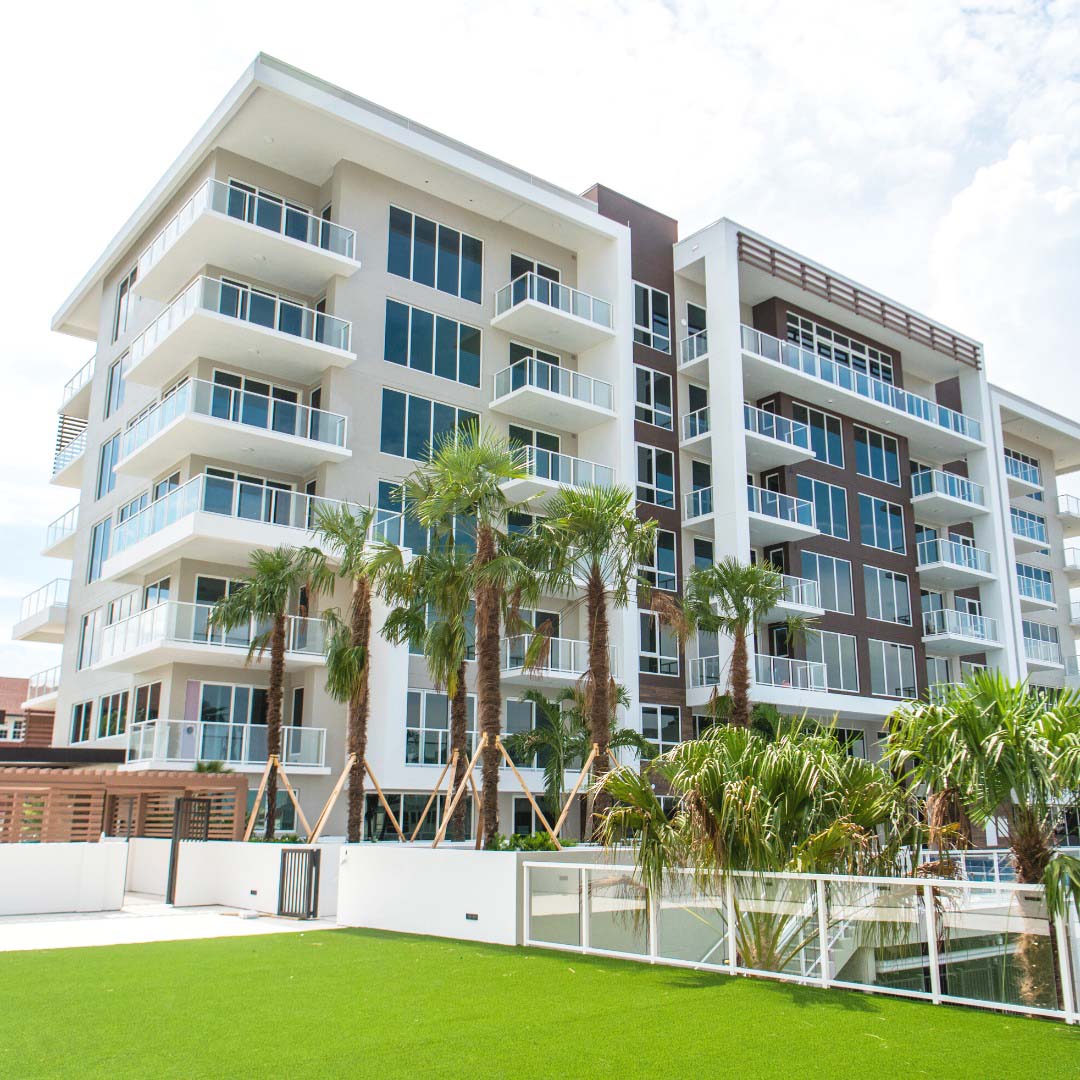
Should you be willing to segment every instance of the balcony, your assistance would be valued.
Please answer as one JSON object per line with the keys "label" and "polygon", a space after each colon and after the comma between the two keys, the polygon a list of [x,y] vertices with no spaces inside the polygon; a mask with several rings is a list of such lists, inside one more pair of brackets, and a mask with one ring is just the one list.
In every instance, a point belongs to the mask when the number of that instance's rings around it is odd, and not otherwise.
{"label": "balcony", "polygon": [[810,446],[810,432],[808,426],[744,403],[744,426],[746,433],[746,455],[748,471],[759,472],[792,464],[817,457]]}
{"label": "balcony", "polygon": [[611,384],[531,357],[525,357],[496,373],[494,380],[494,396],[489,406],[493,411],[545,427],[576,434],[614,418],[613,401],[613,388]]}
{"label": "balcony", "polygon": [[495,295],[495,316],[490,323],[491,327],[562,352],[576,354],[614,338],[611,303],[528,271],[498,290]]}
{"label": "balcony", "polygon": [[917,550],[917,570],[922,587],[952,590],[978,585],[994,580],[989,552],[958,542],[940,538],[919,543]]}
{"label": "balcony", "polygon": [[59,419],[57,439],[50,482],[58,486],[80,488],[82,484],[87,442],[86,435],[86,421],[62,414]]}
{"label": "balcony", "polygon": [[42,551],[43,556],[71,560],[74,553],[79,513],[79,508],[77,504],[47,527],[44,547]]}
{"label": "balcony", "polygon": [[[752,658],[754,681],[757,685],[789,689],[826,692],[826,664],[818,662],[759,654]],[[721,686],[727,685],[729,662],[728,657],[708,656],[690,660],[690,688]]]}
{"label": "balcony", "polygon": [[1073,601],[1070,606],[1070,625],[1074,628],[1080,628],[1080,601]]}
{"label": "balcony", "polygon": [[[525,685],[541,681],[553,686],[570,686],[576,684],[589,669],[588,641],[555,637],[548,638],[545,647],[546,653],[540,655],[536,663],[527,666],[527,652],[533,640],[533,635],[521,635],[502,640],[500,667],[502,680],[507,683]],[[618,675],[617,651],[611,647],[610,657],[611,671],[614,678]]]}
{"label": "balcony", "polygon": [[1014,551],[1018,554],[1034,553],[1047,554],[1049,547],[1049,540],[1045,522],[1039,521],[1025,516],[1013,507],[1010,513],[1012,535]]}
{"label": "balcony", "polygon": [[1029,671],[1061,671],[1065,666],[1064,657],[1059,643],[1024,636],[1024,652],[1027,665]]}
{"label": "balcony", "polygon": [[764,547],[784,542],[806,540],[818,535],[813,505],[810,501],[747,484],[750,542],[752,547]]}
{"label": "balcony", "polygon": [[1067,546],[1063,549],[1064,571],[1069,580],[1073,582],[1080,581],[1080,546]]}
{"label": "balcony", "polygon": [[784,591],[782,599],[761,619],[762,624],[782,622],[792,615],[808,619],[820,618],[826,613],[821,605],[819,583],[815,580],[784,574],[782,578]]}
{"label": "balcony", "polygon": [[982,486],[966,478],[953,473],[935,469],[911,473],[912,507],[916,520],[929,524],[944,526],[970,520],[988,512],[985,502],[985,493]]}
{"label": "balcony", "polygon": [[264,375],[302,384],[314,383],[330,368],[345,368],[357,358],[351,349],[351,323],[271,294],[200,275],[131,344],[128,380],[161,388],[198,356],[234,367],[241,357],[244,365]]}
{"label": "balcony", "polygon": [[760,332],[744,325],[741,329],[745,389],[749,398],[760,398],[781,390],[814,404],[822,405],[856,420],[884,428],[894,435],[907,437],[912,457],[934,460],[950,460],[982,447],[981,425],[978,420],[791,343]]}
{"label": "balcony", "polygon": [[134,290],[141,295],[163,301],[171,299],[203,266],[214,266],[246,274],[301,295],[319,295],[333,276],[349,277],[361,267],[356,258],[356,232],[283,203],[210,178],[202,184],[147,247],[139,258]]}
{"label": "balcony", "polygon": [[89,418],[89,410],[93,379],[96,363],[96,356],[89,359],[63,387],[61,403],[58,412],[84,420]]}
{"label": "balcony", "polygon": [[971,654],[1001,647],[997,632],[996,622],[989,618],[954,609],[923,612],[923,642],[928,654],[945,657]]}
{"label": "balcony", "polygon": [[62,643],[64,638],[70,580],[57,578],[26,596],[21,601],[19,618],[11,632],[12,640],[52,643]]}
{"label": "balcony", "polygon": [[1021,610],[1025,612],[1047,611],[1056,609],[1056,601],[1052,581],[1029,576],[1020,572],[1018,563],[1016,578]]}
{"label": "balcony", "polygon": [[189,380],[150,410],[123,433],[116,471],[123,474],[153,478],[191,453],[249,466],[255,461],[263,468],[288,473],[305,473],[324,463],[347,460],[352,452],[346,448],[347,422],[342,416],[290,402],[201,380]]}
{"label": "balcony", "polygon": [[1065,656],[1065,687],[1072,690],[1080,690],[1080,656],[1076,655]]}
{"label": "balcony", "polygon": [[710,411],[708,406],[682,416],[681,421],[681,435],[680,446],[684,449],[697,449],[704,453],[708,453],[711,431]]}
{"label": "balcony", "polygon": [[562,486],[583,487],[592,486],[609,487],[614,484],[614,469],[592,461],[550,451],[537,447],[529,446],[523,448],[523,466],[527,476],[506,481],[501,485],[508,498],[515,502],[521,502],[549,495]]}
{"label": "balcony", "polygon": [[1038,466],[1007,455],[1003,458],[1008,490],[1010,498],[1016,498],[1029,495],[1043,490],[1041,471]]}
{"label": "balcony", "polygon": [[24,709],[33,709],[54,710],[57,701],[60,682],[60,666],[56,666],[36,673],[29,678],[28,683],[27,697],[23,704]]}
{"label": "balcony", "polygon": [[1080,498],[1070,494],[1059,494],[1058,499],[1058,516],[1062,529],[1064,538],[1072,538],[1080,536]]}
{"label": "balcony", "polygon": [[[169,600],[102,629],[94,668],[135,673],[171,663],[193,663],[237,669],[246,666],[248,649],[253,638],[268,628],[254,623],[226,633],[209,625],[211,606]],[[321,666],[324,662],[325,625],[321,619],[289,616],[286,628],[286,669]],[[266,666],[270,663],[267,649],[262,655],[251,657],[251,665]]]}
{"label": "balcony", "polygon": [[[320,507],[339,508],[343,503],[287,490],[200,474],[114,527],[109,555],[102,568],[102,578],[138,584],[178,557],[236,566],[246,565],[252,549],[269,549],[284,544],[294,546],[317,545],[318,540],[313,530]],[[372,529],[372,537],[399,543],[401,515],[379,511],[379,521]]]}
{"label": "balcony", "polygon": [[683,495],[683,526],[691,531],[703,536],[713,537],[715,528],[713,518],[714,508],[712,487],[693,489]]}
{"label": "balcony", "polygon": [[707,330],[702,330],[679,341],[678,347],[679,369],[681,373],[698,378],[707,378],[708,360],[708,347]]}

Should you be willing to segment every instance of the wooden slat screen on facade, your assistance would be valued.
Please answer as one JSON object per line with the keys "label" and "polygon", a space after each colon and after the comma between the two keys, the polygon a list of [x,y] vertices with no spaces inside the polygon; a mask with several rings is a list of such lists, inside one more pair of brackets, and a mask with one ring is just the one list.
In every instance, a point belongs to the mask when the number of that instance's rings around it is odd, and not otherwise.
{"label": "wooden slat screen on facade", "polygon": [[859,289],[848,282],[826,273],[743,233],[738,233],[738,256],[741,261],[824,299],[856,314],[976,369],[981,367],[980,351],[977,345],[895,305],[882,298]]}

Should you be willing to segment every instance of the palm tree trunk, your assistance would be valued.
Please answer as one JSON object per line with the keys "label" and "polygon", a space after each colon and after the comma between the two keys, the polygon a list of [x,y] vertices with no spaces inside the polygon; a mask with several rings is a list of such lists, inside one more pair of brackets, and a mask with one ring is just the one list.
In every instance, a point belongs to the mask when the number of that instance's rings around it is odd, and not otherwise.
{"label": "palm tree trunk", "polygon": [[349,703],[348,728],[348,753],[354,756],[349,776],[347,839],[351,843],[358,843],[362,838],[365,799],[364,795],[365,761],[370,706],[369,671],[369,652],[372,611],[370,582],[365,578],[358,578],[354,581],[351,614],[351,642],[354,648],[362,648],[365,656],[364,667],[359,684]]}
{"label": "palm tree trunk", "polygon": [[[453,782],[453,790],[457,790],[465,779],[468,758],[467,735],[467,702],[466,665],[463,660],[457,669],[455,691],[450,702],[450,753],[458,752]],[[466,813],[468,802],[464,798],[459,801],[450,823],[450,832],[453,840],[462,842],[466,837]]]}
{"label": "palm tree trunk", "polygon": [[[1059,1008],[1062,1002],[1056,941],[1051,920],[1046,934],[1021,933],[1017,936],[1016,955],[1020,971],[1019,994],[1022,1003],[1031,1007]],[[1038,884],[1043,881],[1046,869],[1052,857],[1052,840],[1036,817],[1014,810],[1009,830],[1010,844],[1017,881],[1022,884]],[[1023,912],[1036,920],[1043,916],[1043,902],[1033,904],[1020,897],[1021,910],[1029,904],[1033,910]]]}
{"label": "palm tree trunk", "polygon": [[734,636],[730,672],[731,702],[730,724],[737,726],[748,727],[750,722],[750,675],[746,634],[738,631]]}
{"label": "palm tree trunk", "polygon": [[[477,589],[475,599],[478,712],[480,734],[487,737],[487,745],[482,754],[482,789],[480,819],[477,830],[477,846],[482,847],[499,828],[498,791],[500,754],[496,742],[500,734],[502,701],[500,670],[500,629],[499,593],[496,587],[485,583]],[[480,568],[491,561],[496,555],[495,538],[490,526],[481,525],[477,531],[477,547],[474,563]]]}
{"label": "palm tree trunk", "polygon": [[[286,620],[284,612],[274,616],[270,640],[270,661],[269,684],[267,696],[267,743],[268,755],[280,759]],[[274,840],[277,794],[277,771],[273,768],[269,773],[266,791],[267,808],[264,835],[266,841]]]}
{"label": "palm tree trunk", "polygon": [[[609,768],[608,749],[611,732],[611,688],[610,641],[605,589],[601,569],[594,563],[590,570],[586,596],[588,631],[590,689],[589,721],[591,741],[599,747],[593,766],[593,775],[598,783]],[[593,802],[591,819],[589,823],[589,836],[594,835],[598,827],[600,814],[606,809],[610,799],[601,793]]]}

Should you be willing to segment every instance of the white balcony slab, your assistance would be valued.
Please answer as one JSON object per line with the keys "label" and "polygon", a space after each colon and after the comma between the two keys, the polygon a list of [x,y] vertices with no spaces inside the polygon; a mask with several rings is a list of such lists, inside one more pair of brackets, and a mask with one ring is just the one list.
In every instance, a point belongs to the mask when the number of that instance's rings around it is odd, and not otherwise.
{"label": "white balcony slab", "polygon": [[678,342],[678,358],[679,372],[695,379],[707,381],[708,377],[709,356],[707,331],[701,331],[682,339]]}
{"label": "white balcony slab", "polygon": [[63,643],[67,616],[67,603],[51,604],[31,614],[15,623],[11,631],[11,640],[20,641],[58,644]]}
{"label": "white balcony slab", "polygon": [[916,522],[938,526],[944,526],[973,520],[989,512],[984,502],[983,489],[964,478],[938,470],[912,475],[912,493],[911,505]]}
{"label": "white balcony slab", "polygon": [[614,411],[573,397],[530,385],[525,385],[492,400],[489,407],[492,411],[537,425],[577,434],[616,418]]}
{"label": "white balcony slab", "polygon": [[999,650],[1003,647],[1000,642],[957,630],[946,630],[940,633],[924,634],[922,639],[927,653],[932,656],[951,657]]}
{"label": "white balcony slab", "polygon": [[748,471],[756,473],[797,463],[816,457],[813,451],[776,438],[772,438],[755,431],[746,430],[746,454]]}
{"label": "white balcony slab", "polygon": [[1017,555],[1028,554],[1045,554],[1048,550],[1048,543],[1030,535],[1012,530],[1012,537],[1014,550]]}
{"label": "white balcony slab", "polygon": [[85,431],[55,453],[50,483],[56,486],[78,489],[82,487],[86,457],[86,439]]}
{"label": "white balcony slab", "polygon": [[85,363],[65,385],[61,395],[61,404],[58,410],[59,414],[77,417],[86,421],[89,417],[90,402],[96,365],[96,356]]}
{"label": "white balcony slab", "polygon": [[1073,546],[1064,548],[1064,572],[1071,582],[1080,582],[1080,548]]}
{"label": "white balcony slab", "polygon": [[1063,494],[1058,496],[1058,517],[1064,538],[1071,538],[1080,536],[1080,498],[1069,494]]}
{"label": "white balcony slab", "polygon": [[78,504],[64,515],[53,522],[47,527],[45,542],[41,552],[43,556],[68,560],[72,559],[75,551],[78,520]]}
{"label": "white balcony slab", "polygon": [[1027,613],[1051,612],[1057,610],[1057,601],[1051,597],[1030,594],[1019,590],[1019,600],[1021,611]]}
{"label": "white balcony slab", "polygon": [[790,617],[797,617],[809,620],[821,618],[825,615],[825,610],[820,604],[819,588],[817,582],[811,579],[804,579],[789,575],[784,575],[785,589],[785,597],[766,613],[760,622],[764,625],[786,621]]}
{"label": "white balcony slab", "polygon": [[528,272],[499,289],[495,298],[495,315],[490,324],[493,329],[549,347],[559,352],[576,354],[615,338],[610,304],[588,294]]}

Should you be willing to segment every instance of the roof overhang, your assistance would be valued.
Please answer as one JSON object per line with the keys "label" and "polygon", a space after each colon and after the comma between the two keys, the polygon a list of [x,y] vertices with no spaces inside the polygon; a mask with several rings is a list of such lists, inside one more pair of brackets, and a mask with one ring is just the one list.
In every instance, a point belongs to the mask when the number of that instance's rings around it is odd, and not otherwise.
{"label": "roof overhang", "polygon": [[1054,455],[1054,471],[1059,475],[1080,470],[1080,423],[996,386],[990,386],[994,406],[1000,409],[1002,432],[1007,437],[1011,435],[1046,448]]}

